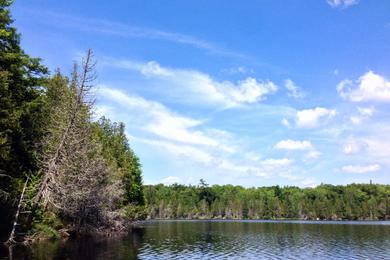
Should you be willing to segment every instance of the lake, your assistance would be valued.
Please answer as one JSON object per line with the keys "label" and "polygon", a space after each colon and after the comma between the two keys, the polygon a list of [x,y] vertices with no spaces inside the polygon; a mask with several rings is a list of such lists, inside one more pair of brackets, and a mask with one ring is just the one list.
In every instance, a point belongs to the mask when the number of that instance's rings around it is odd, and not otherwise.
{"label": "lake", "polygon": [[[58,242],[42,243],[31,248],[16,246],[12,253],[14,259],[385,259],[390,259],[390,222],[356,222],[342,221],[338,222],[318,221],[237,221],[211,220],[179,221],[149,221],[140,223],[129,235],[119,237],[70,240],[64,243]],[[1,248],[1,258],[7,259],[8,252],[5,248]]]}

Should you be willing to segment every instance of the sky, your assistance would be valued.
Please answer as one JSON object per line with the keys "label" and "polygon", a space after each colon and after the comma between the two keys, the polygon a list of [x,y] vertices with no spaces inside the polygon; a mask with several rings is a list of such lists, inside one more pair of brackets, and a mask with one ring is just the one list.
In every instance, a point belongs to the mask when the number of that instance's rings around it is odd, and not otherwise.
{"label": "sky", "polygon": [[197,184],[201,178],[212,184],[229,184],[246,186],[292,185],[302,187],[313,187],[322,183],[336,184],[363,183],[369,182],[390,184],[390,0],[326,0],[308,1],[292,0],[204,1],[137,1],[119,0],[115,1],[37,0],[15,1],[12,10],[15,25],[22,36],[21,45],[30,56],[40,57],[52,72],[57,68],[69,75],[74,62],[80,61],[88,48],[93,49],[97,63],[97,77],[95,91],[96,104],[94,119],[103,116],[125,123],[130,145],[140,159],[145,184],[166,183]]}

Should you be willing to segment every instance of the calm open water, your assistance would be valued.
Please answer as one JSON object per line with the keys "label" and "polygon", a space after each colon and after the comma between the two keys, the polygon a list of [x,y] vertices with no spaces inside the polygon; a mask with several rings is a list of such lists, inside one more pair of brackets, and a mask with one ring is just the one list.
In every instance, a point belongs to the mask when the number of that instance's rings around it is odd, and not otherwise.
{"label": "calm open water", "polygon": [[[70,240],[65,243],[57,242],[43,243],[31,248],[15,247],[12,252],[14,259],[390,259],[390,222],[324,222],[316,221],[312,222],[304,221],[152,221],[141,223],[131,234],[121,237],[110,238]],[[6,248],[1,248],[0,257],[7,259],[8,252]]]}

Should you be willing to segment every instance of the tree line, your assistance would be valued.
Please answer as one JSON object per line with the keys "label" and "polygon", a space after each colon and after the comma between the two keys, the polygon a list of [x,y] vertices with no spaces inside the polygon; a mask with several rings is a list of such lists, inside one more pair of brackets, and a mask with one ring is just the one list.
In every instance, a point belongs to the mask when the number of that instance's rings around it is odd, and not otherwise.
{"label": "tree line", "polygon": [[0,213],[0,234],[7,234],[12,231],[9,241],[18,240],[17,233],[21,230],[29,237],[44,235],[58,236],[60,232],[87,232],[103,230],[124,230],[130,221],[143,217],[145,201],[143,193],[141,166],[138,158],[132,150],[126,137],[124,124],[113,122],[104,117],[93,121],[94,98],[92,94],[93,86],[96,77],[93,53],[90,49],[80,64],[74,64],[72,75],[66,76],[58,70],[51,74],[39,58],[32,58],[24,52],[20,45],[20,36],[12,25],[12,20],[9,8],[13,1],[1,0],[0,5]]}
{"label": "tree line", "polygon": [[268,187],[248,188],[230,185],[217,185],[209,186],[202,179],[200,185],[186,185],[175,184],[167,186],[162,184],[154,185],[146,185],[144,189],[146,198],[148,202],[147,209],[148,218],[155,219],[248,219],[291,219],[314,220],[390,220],[390,185],[369,184],[331,185],[322,184],[314,188],[303,188],[288,186],[282,187],[276,186]]}
{"label": "tree line", "polygon": [[315,188],[281,187],[277,186],[252,188],[228,185],[208,185],[202,180],[198,186],[170,185],[143,185],[141,167],[138,157],[131,148],[126,137],[124,124],[103,117],[98,120],[93,119],[94,100],[93,95],[93,85],[96,77],[93,53],[89,50],[80,64],[75,64],[71,75],[64,75],[58,70],[51,74],[39,58],[33,58],[24,52],[20,45],[20,36],[13,25],[9,8],[12,1],[0,0],[0,230],[1,240],[11,232],[10,241],[17,240],[16,226],[22,231],[23,237],[34,238],[44,236],[57,237],[62,234],[125,230],[132,221],[145,218],[171,219],[175,218],[194,219],[214,218],[235,219],[322,219],[377,220],[390,218],[390,185],[366,184],[353,184],[345,186],[321,185]]}

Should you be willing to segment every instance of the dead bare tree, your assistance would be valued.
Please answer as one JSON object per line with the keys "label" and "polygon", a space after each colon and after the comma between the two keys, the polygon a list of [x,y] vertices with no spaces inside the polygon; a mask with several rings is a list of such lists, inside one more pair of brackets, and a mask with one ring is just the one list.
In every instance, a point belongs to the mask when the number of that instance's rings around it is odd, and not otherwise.
{"label": "dead bare tree", "polygon": [[24,203],[24,197],[28,182],[28,178],[26,178],[20,198],[18,204],[17,209],[15,214],[15,218],[13,224],[11,232],[8,239],[5,243],[7,245],[11,245],[15,243],[15,237],[16,229],[19,223],[18,223],[20,211],[21,211],[23,203]]}
{"label": "dead bare tree", "polygon": [[[96,77],[94,71],[95,63],[92,62],[93,54],[91,50],[88,50],[86,57],[83,61],[83,66],[81,76],[78,76],[77,65],[75,65],[72,77],[71,87],[73,91],[69,104],[62,104],[57,109],[57,111],[53,110],[53,121],[58,123],[58,127],[52,132],[56,132],[60,134],[60,139],[58,143],[54,142],[50,148],[54,150],[47,153],[47,161],[45,167],[44,176],[39,189],[34,199],[33,208],[35,208],[42,198],[43,196],[46,201],[48,198],[48,188],[50,187],[50,183],[54,181],[58,169],[58,165],[62,165],[64,158],[64,148],[70,136],[75,129],[77,121],[77,119],[89,104],[85,100],[92,87],[91,83],[95,80]],[[61,121],[65,123],[65,128],[61,125]],[[52,137],[56,138],[54,133],[52,133]],[[69,108],[65,107],[68,105]]]}
{"label": "dead bare tree", "polygon": [[58,78],[56,89],[56,103],[50,113],[51,121],[46,142],[46,152],[44,158],[43,177],[33,201],[33,212],[40,205],[51,208],[56,210],[60,216],[70,222],[78,230],[92,225],[97,227],[107,221],[103,212],[108,196],[105,196],[109,184],[107,167],[101,155],[99,144],[95,143],[91,137],[91,127],[90,122],[92,101],[91,92],[95,78],[93,56],[92,51],[89,50],[82,64],[80,74],[76,65],[70,82],[64,82],[63,76]]}

